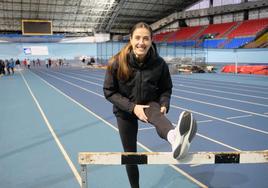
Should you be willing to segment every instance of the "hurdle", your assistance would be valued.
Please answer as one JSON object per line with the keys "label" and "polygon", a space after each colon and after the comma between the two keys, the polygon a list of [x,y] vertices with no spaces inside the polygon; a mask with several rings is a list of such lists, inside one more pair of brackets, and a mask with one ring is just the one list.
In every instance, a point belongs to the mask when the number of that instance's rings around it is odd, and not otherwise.
{"label": "hurdle", "polygon": [[87,177],[87,165],[134,165],[168,165],[191,164],[199,165],[206,164],[226,164],[259,163],[268,163],[268,150],[263,150],[259,151],[251,151],[229,152],[199,152],[189,153],[185,158],[178,160],[174,159],[171,152],[80,152],[78,156],[78,161],[81,167],[81,172],[82,188],[87,188],[88,184]]}

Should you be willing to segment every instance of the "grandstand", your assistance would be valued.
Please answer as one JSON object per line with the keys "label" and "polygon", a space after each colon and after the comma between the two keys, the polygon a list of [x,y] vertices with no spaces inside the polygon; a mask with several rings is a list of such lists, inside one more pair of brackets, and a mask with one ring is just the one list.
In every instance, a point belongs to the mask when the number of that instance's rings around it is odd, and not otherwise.
{"label": "grandstand", "polygon": [[[23,43],[54,43],[55,48],[64,44],[74,45],[75,50],[78,43],[88,43],[90,54],[77,54],[74,56],[93,56],[99,59],[101,63],[106,63],[108,59],[128,41],[128,32],[131,26],[139,21],[144,21],[150,24],[154,31],[153,39],[157,43],[160,53],[167,59],[181,57],[185,57],[191,63],[199,62],[195,59],[203,59],[205,63],[223,63],[212,54],[213,49],[222,49],[223,53],[233,52],[224,50],[257,48],[264,49],[267,45],[268,16],[267,13],[267,1],[235,1],[228,3],[221,2],[216,0],[212,1],[168,1],[165,3],[149,2],[119,1],[108,1],[101,3],[89,4],[84,0],[78,8],[75,3],[70,2],[65,5],[58,2],[54,4],[46,3],[39,5],[37,3],[9,0],[1,3],[2,7],[7,7],[0,13],[1,21],[0,42],[0,47],[5,48],[1,51],[11,51],[6,48],[6,43],[16,43],[19,45]],[[53,35],[23,35],[21,19],[31,20],[37,14],[36,20],[52,20],[53,30]],[[89,6],[101,7],[106,14],[99,19],[97,19],[99,11],[93,11],[89,12],[84,9]],[[40,7],[42,12],[38,13],[30,10],[26,11],[24,6]],[[77,10],[71,18],[66,19],[66,14],[76,8]],[[53,5],[56,9],[47,10],[51,14],[45,14],[45,10]],[[22,59],[25,58],[25,54],[18,54],[18,58]],[[1,59],[10,58],[10,56],[2,55]],[[51,53],[55,58],[59,58],[56,54]],[[25,13],[22,15],[18,14],[21,10]],[[228,59],[226,63],[233,63]],[[60,57],[64,57],[64,54],[59,54]],[[252,63],[244,61],[240,63]],[[262,59],[256,62],[263,62]],[[40,58],[46,58],[45,55]],[[68,53],[67,57],[71,58]],[[106,50],[109,47],[110,51]]]}
{"label": "grandstand", "polygon": [[[154,38],[156,42],[167,42],[171,43],[175,42],[182,46],[202,47],[209,48],[238,48],[253,41],[260,34],[264,32],[268,29],[268,18],[262,18],[264,19],[244,20],[246,21],[234,22],[223,23],[217,24],[213,24],[202,26],[186,27],[182,27],[172,32],[166,32],[160,33],[155,35]],[[200,41],[202,40],[198,46],[198,41]]]}
{"label": "grandstand", "polygon": [[[262,56],[268,44],[267,40],[268,22],[267,7],[268,2],[264,0],[255,1],[247,0],[232,1],[228,2],[217,0],[209,0],[174,1],[170,0],[160,3],[155,0],[148,2],[126,0],[120,1],[105,0],[98,2],[97,1],[91,2],[84,0],[79,3],[75,1],[64,2],[59,0],[54,3],[47,1],[41,3],[25,1],[7,0],[0,3],[1,7],[5,7],[0,13],[0,49],[6,54],[1,54],[0,58],[4,59],[13,57],[21,59],[30,58],[37,58],[35,55],[24,54],[20,48],[36,45],[47,43],[52,43],[46,46],[51,49],[49,55],[37,56],[42,59],[50,57],[55,59],[60,58],[74,59],[80,56],[95,57],[100,62],[105,64],[109,58],[121,48],[128,40],[128,33],[131,26],[140,21],[145,21],[151,25],[155,33],[153,39],[157,44],[160,54],[166,59],[188,59],[190,63],[194,64],[198,62],[202,59],[203,63],[213,64],[234,63],[229,58],[219,58],[218,53],[227,54],[232,57],[235,49],[241,49],[236,51],[239,56],[240,63],[252,63],[252,61],[244,56],[243,49],[259,48],[261,50],[250,52],[253,54],[259,54],[256,63],[267,63]],[[52,23],[50,34],[46,35],[40,33],[29,35],[24,34],[22,24],[22,20],[30,20],[36,24],[41,20]],[[79,49],[81,43],[89,45],[83,50],[64,54],[67,48]],[[15,46],[15,51],[7,48],[7,46]],[[25,7],[32,7],[33,10],[29,10]],[[60,49],[56,51],[53,49]]]}

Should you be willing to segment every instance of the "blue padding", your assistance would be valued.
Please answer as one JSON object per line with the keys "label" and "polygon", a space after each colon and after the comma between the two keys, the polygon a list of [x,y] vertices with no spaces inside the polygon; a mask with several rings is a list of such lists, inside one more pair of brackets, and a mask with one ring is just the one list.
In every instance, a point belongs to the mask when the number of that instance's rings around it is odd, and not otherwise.
{"label": "blue padding", "polygon": [[253,41],[255,37],[244,37],[242,38],[236,38],[232,39],[229,43],[224,46],[224,48],[238,48],[246,44],[247,43],[252,41],[252,39]]}
{"label": "blue padding", "polygon": [[200,47],[209,48],[218,48],[221,43],[222,43],[227,39],[207,39],[203,41],[200,45]]}
{"label": "blue padding", "polygon": [[196,42],[197,41],[191,40],[187,40],[183,41],[176,41],[171,43],[176,46],[190,47],[195,46]]}

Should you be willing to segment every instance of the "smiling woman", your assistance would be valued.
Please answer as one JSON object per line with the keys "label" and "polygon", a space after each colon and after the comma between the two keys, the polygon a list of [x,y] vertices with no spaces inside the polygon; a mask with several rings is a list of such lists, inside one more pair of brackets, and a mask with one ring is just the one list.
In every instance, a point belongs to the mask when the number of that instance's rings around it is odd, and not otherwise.
{"label": "smiling woman", "polygon": [[[123,147],[125,152],[137,152],[137,142],[138,120],[152,124],[156,129],[159,136],[167,141],[171,144],[174,159],[180,159],[185,157],[188,151],[191,142],[196,133],[197,128],[196,123],[191,113],[184,111],[180,115],[177,127],[175,129],[165,115],[169,109],[170,99],[172,91],[172,82],[168,67],[165,61],[158,55],[155,44],[152,41],[152,28],[147,24],[142,22],[135,25],[130,32],[130,41],[119,53],[112,57],[109,62],[103,88],[106,99],[113,103],[113,111],[116,117],[119,131]],[[129,180],[132,188],[139,188],[139,173],[138,166],[126,164],[126,168]]]}

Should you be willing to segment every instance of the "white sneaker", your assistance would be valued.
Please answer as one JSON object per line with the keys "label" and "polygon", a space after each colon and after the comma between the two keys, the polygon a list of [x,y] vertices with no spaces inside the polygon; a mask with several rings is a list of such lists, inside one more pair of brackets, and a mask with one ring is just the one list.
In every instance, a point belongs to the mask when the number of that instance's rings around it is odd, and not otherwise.
{"label": "white sneaker", "polygon": [[197,127],[195,119],[193,117],[192,113],[191,113],[187,111],[183,111],[180,115],[177,126],[176,127],[174,130],[175,132],[175,140],[173,144],[172,145],[173,157],[176,159],[180,159],[184,158],[187,154],[190,146],[190,144],[194,137],[197,131]]}

